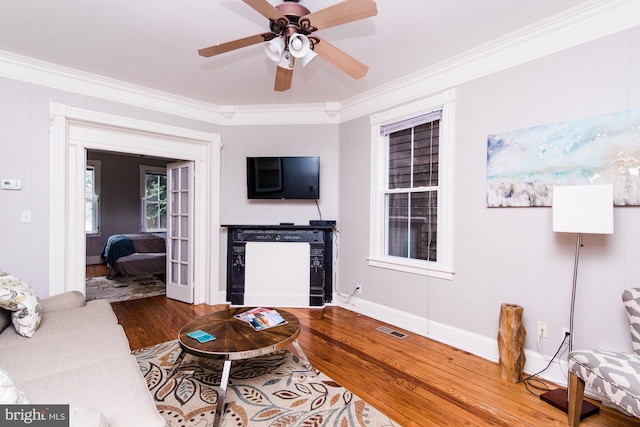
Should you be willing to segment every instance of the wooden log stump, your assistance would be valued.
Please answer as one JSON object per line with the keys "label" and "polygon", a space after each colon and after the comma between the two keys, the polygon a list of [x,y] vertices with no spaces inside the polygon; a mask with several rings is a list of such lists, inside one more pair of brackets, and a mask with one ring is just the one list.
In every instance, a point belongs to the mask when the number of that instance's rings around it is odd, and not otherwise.
{"label": "wooden log stump", "polygon": [[526,335],[526,331],[522,322],[522,317],[524,308],[514,304],[502,304],[500,312],[498,337],[499,361],[499,366],[500,374],[502,378],[513,383],[517,383],[521,381],[526,360],[524,349],[524,344]]}

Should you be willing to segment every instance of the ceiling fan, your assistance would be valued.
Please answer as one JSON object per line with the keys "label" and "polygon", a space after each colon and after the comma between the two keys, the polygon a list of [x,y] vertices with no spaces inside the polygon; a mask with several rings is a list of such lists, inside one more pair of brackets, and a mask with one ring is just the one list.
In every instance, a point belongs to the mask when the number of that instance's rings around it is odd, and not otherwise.
{"label": "ceiling fan", "polygon": [[301,59],[303,67],[316,56],[319,56],[346,73],[357,79],[366,75],[368,67],[328,42],[318,37],[314,33],[319,30],[371,17],[377,14],[376,2],[372,0],[346,0],[312,13],[305,7],[299,4],[299,0],[286,0],[275,7],[266,0],[242,0],[248,5],[269,20],[270,31],[201,49],[197,52],[204,57],[209,57],[256,44],[265,41],[265,50],[268,57],[277,63],[274,91],[286,91],[291,87],[295,58]]}

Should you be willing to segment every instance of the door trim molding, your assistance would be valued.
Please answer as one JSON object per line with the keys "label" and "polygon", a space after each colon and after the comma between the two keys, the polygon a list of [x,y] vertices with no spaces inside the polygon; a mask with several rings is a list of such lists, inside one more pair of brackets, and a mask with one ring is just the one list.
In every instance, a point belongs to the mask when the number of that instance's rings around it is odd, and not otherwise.
{"label": "door trim molding", "polygon": [[194,218],[194,236],[199,236],[194,243],[194,303],[216,304],[219,297],[219,259],[218,255],[220,234],[214,231],[220,229],[219,201],[220,197],[220,163],[221,135],[75,108],[56,103],[50,103],[50,163],[49,234],[49,296],[76,289],[85,294],[85,273],[86,241],[84,231],[84,173],[87,149],[93,149],[133,154],[139,154],[192,161],[195,165],[195,183],[194,187],[195,211],[202,214]]}

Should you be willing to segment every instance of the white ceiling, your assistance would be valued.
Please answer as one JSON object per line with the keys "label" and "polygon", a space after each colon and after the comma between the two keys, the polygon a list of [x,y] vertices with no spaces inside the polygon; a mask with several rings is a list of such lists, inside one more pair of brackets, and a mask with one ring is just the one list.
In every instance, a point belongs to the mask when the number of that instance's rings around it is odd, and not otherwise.
{"label": "white ceiling", "polygon": [[[218,105],[254,105],[319,103],[343,101],[434,65],[446,59],[588,2],[579,0],[377,0],[378,16],[319,31],[319,36],[369,66],[369,72],[363,79],[355,80],[318,57],[305,67],[296,64],[291,90],[284,92],[274,92],[275,64],[267,59],[260,44],[209,58],[198,56],[197,49],[268,31],[268,20],[240,0],[1,0],[0,5],[0,50],[26,56],[70,68]],[[301,0],[301,4],[314,12],[340,0]],[[280,0],[268,0],[275,6]]]}

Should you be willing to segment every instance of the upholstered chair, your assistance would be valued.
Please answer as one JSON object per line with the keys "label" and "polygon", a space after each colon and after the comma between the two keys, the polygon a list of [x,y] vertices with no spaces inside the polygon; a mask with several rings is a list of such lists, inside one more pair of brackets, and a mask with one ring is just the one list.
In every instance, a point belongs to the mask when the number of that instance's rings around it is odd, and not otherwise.
{"label": "upholstered chair", "polygon": [[573,351],[568,355],[569,377],[569,398],[568,415],[569,425],[573,427],[578,426],[580,422],[580,412],[584,395],[585,383],[596,393],[601,397],[604,405],[615,408],[628,415],[640,418],[640,288],[624,290],[622,297],[629,319],[633,349],[634,353],[626,353],[598,350],[579,350]]}

